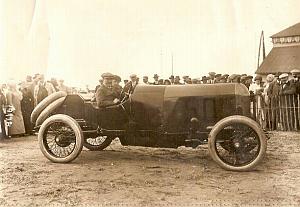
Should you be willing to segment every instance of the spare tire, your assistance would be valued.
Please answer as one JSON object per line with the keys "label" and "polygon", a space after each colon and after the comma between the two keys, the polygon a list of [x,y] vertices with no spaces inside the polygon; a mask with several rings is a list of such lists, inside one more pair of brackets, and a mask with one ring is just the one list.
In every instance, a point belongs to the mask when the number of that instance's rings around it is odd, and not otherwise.
{"label": "spare tire", "polygon": [[40,114],[37,119],[36,122],[35,126],[40,126],[49,116],[52,112],[60,106],[61,106],[65,99],[65,97],[62,97],[58,99],[49,104]]}
{"label": "spare tire", "polygon": [[41,112],[50,104],[54,101],[62,97],[66,97],[67,95],[67,93],[62,91],[60,91],[51,94],[44,99],[36,106],[31,114],[31,121],[34,125],[36,121]]}

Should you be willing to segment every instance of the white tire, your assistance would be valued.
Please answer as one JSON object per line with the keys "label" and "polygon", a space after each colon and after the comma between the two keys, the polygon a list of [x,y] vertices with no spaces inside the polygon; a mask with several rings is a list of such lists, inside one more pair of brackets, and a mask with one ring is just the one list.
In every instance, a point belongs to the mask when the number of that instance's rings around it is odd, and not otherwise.
{"label": "white tire", "polygon": [[[38,140],[40,148],[45,157],[51,161],[57,163],[67,163],[73,161],[81,152],[83,145],[84,140],[83,139],[83,134],[81,129],[78,123],[72,118],[66,115],[61,114],[57,114],[50,117],[44,121],[39,130],[38,136]],[[51,141],[48,142],[49,138]]]}
{"label": "white tire", "polygon": [[[266,152],[267,146],[267,141],[266,136],[264,132],[261,128],[259,124],[253,120],[247,117],[243,116],[236,115],[234,116],[230,116],[223,119],[216,123],[209,135],[208,142],[208,146],[210,154],[215,162],[224,169],[234,171],[247,171],[251,170],[259,164],[263,158]],[[240,136],[232,136],[234,137],[232,146],[234,146],[235,151],[228,150],[223,148],[221,143],[223,138],[218,140],[218,137],[222,136],[223,131],[222,130],[227,127],[237,126],[236,125],[244,126],[243,130],[244,129],[248,129],[249,131],[240,130]],[[255,140],[256,147],[250,147],[251,150],[249,150],[249,146],[246,146],[245,140],[249,140],[249,137]],[[229,158],[230,154],[234,156],[244,157],[242,158],[246,160],[240,160],[233,162],[231,162]],[[227,153],[228,157],[222,156]],[[247,156],[249,160],[246,161]],[[218,149],[218,144],[220,145]],[[238,164],[235,163],[238,162]]]}
{"label": "white tire", "polygon": [[62,91],[58,91],[58,92],[53,93],[48,96],[39,103],[34,109],[31,114],[31,121],[34,125],[36,121],[41,112],[50,104],[54,101],[62,97],[66,97],[67,95],[67,93]]}
{"label": "white tire", "polygon": [[35,127],[36,126],[40,126],[48,117],[52,112],[62,105],[65,99],[65,97],[62,97],[54,101],[50,104],[41,112],[36,121]]}

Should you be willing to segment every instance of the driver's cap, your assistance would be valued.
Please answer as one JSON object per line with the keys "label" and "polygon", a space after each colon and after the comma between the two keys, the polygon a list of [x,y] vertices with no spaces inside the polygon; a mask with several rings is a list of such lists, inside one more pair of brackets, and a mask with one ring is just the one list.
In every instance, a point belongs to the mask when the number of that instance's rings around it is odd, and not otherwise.
{"label": "driver's cap", "polygon": [[104,79],[114,79],[114,75],[108,72],[106,73],[104,73],[100,76]]}

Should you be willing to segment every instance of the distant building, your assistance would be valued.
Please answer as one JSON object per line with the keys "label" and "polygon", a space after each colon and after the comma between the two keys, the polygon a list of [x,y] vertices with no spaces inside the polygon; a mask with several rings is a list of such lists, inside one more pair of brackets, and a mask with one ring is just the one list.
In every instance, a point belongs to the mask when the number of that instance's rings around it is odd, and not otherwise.
{"label": "distant building", "polygon": [[264,78],[267,74],[272,73],[274,74],[278,72],[283,74],[284,72],[289,73],[293,69],[297,68],[300,69],[300,22],[294,25],[275,34],[271,36],[273,45],[273,48],[264,60],[256,72],[256,74],[261,74]]}

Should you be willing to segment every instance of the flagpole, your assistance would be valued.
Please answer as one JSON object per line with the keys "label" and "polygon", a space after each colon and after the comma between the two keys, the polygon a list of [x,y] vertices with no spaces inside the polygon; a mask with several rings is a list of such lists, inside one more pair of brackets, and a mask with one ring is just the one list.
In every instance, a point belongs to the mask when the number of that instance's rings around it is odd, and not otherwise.
{"label": "flagpole", "polygon": [[265,58],[265,49],[264,38],[264,34],[263,30],[262,30],[260,38],[259,47],[258,53],[257,68],[258,69],[260,65],[260,55],[261,47],[263,47],[263,61]]}
{"label": "flagpole", "polygon": [[170,66],[172,66],[171,70],[173,71],[171,71],[172,73],[170,74],[175,75],[173,74],[174,70],[173,72],[174,68],[173,65],[174,67],[173,62],[173,53],[171,53],[171,57],[172,65]]}

